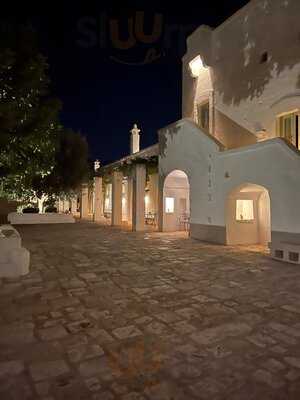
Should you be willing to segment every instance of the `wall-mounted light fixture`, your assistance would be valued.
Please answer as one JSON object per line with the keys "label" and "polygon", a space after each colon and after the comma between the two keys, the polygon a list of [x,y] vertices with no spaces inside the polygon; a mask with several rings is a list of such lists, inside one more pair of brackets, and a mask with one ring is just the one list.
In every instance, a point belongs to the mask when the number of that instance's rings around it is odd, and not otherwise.
{"label": "wall-mounted light fixture", "polygon": [[193,60],[189,62],[189,66],[192,77],[196,78],[199,77],[201,70],[205,67],[201,58],[199,54],[198,56],[193,59]]}

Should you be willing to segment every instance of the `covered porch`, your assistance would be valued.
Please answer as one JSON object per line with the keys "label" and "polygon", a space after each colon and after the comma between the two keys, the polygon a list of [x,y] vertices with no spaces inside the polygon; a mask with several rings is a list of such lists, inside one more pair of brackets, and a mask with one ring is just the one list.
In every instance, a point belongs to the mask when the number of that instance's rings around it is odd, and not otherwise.
{"label": "covered porch", "polygon": [[82,186],[80,202],[80,215],[81,219],[89,219],[102,224],[115,226],[134,231],[154,231],[158,229],[158,189],[159,185],[158,172],[158,145],[154,145],[143,150],[130,155],[106,166],[101,167],[96,171],[92,184]]}

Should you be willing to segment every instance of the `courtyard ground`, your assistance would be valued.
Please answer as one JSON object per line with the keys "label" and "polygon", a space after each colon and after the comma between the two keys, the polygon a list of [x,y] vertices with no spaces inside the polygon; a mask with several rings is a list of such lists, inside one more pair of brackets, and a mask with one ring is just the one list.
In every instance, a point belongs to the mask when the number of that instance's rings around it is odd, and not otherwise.
{"label": "courtyard ground", "polygon": [[90,223],[77,223],[68,225],[30,226],[17,227],[23,238],[23,245],[31,251],[31,274],[21,279],[0,281],[0,400],[54,399],[131,400],[151,399],[160,400],[200,399],[209,400],[222,399],[239,400],[300,399],[300,270],[298,266],[273,261],[256,249],[238,248],[208,245],[179,235],[152,233],[132,233]]}

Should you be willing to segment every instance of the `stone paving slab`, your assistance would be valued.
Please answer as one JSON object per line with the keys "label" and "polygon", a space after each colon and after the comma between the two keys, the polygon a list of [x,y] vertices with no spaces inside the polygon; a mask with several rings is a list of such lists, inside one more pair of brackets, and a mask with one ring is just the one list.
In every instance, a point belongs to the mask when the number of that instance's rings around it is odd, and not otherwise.
{"label": "stone paving slab", "polygon": [[69,225],[19,227],[24,245],[31,253],[31,273],[21,278],[0,280],[0,400],[60,400],[67,399],[118,400],[179,400],[183,399],[234,400],[299,400],[300,394],[300,268],[296,266],[271,260],[260,247],[227,247],[210,245],[189,239],[183,234],[133,233],[91,223],[78,223]]}

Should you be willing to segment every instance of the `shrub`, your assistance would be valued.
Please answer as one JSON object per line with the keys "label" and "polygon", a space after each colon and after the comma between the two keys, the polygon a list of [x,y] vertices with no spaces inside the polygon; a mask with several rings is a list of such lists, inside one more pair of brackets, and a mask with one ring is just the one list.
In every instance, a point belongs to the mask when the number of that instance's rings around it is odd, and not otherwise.
{"label": "shrub", "polygon": [[39,209],[36,207],[27,207],[23,209],[22,212],[25,213],[39,213]]}
{"label": "shrub", "polygon": [[57,208],[53,206],[49,206],[45,208],[45,213],[57,213]]}

